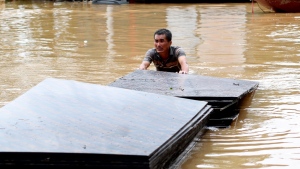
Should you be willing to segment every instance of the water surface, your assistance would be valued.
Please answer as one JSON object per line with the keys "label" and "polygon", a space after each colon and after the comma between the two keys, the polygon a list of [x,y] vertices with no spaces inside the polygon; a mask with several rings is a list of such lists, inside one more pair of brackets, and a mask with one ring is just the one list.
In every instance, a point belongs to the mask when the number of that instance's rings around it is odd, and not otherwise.
{"label": "water surface", "polygon": [[[146,50],[153,47],[153,32],[159,28],[169,28],[173,33],[173,44],[183,47],[186,51],[191,74],[259,81],[259,87],[251,100],[243,104],[239,117],[228,129],[210,129],[200,140],[180,168],[184,169],[209,168],[294,168],[300,164],[300,125],[299,121],[300,99],[299,85],[300,73],[300,13],[274,13],[262,11],[257,4],[245,3],[234,4],[230,3],[222,4],[139,4],[117,5],[95,5],[85,2],[20,1],[7,2],[0,5],[0,92],[0,107],[13,100],[46,78],[50,77],[67,79],[105,85],[137,69],[142,60]],[[152,65],[150,69],[155,70]]]}

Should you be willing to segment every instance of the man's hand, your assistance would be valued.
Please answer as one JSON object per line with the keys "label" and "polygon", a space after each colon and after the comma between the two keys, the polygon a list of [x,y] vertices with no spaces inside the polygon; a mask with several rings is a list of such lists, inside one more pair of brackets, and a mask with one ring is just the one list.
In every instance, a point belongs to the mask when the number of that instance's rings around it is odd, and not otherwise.
{"label": "man's hand", "polygon": [[180,56],[178,59],[179,62],[181,66],[181,70],[177,73],[183,74],[187,74],[189,71],[189,67],[186,60],[186,56],[182,55],[184,56]]}
{"label": "man's hand", "polygon": [[179,74],[188,74],[188,72],[184,71],[181,70],[180,72],[179,70]]}
{"label": "man's hand", "polygon": [[143,61],[140,66],[139,69],[144,70],[148,70],[146,69],[150,66],[150,62],[146,61]]}

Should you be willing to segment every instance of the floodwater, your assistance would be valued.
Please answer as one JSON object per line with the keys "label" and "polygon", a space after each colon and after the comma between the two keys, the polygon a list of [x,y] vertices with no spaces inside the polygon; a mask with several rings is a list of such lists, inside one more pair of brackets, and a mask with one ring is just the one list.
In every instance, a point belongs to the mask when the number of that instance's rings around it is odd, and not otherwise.
{"label": "floodwater", "polygon": [[153,47],[153,32],[159,28],[169,28],[173,33],[173,44],[183,47],[186,51],[191,74],[250,80],[259,82],[259,86],[254,95],[252,100],[242,105],[239,117],[229,128],[208,130],[180,167],[181,169],[212,168],[232,169],[239,168],[294,168],[300,165],[300,81],[300,13],[275,13],[261,9],[257,4],[246,3],[206,4],[138,4],[116,5],[94,5],[89,2],[18,1],[7,1],[0,4],[0,107],[15,99],[46,78],[50,77],[81,81],[95,84],[106,85],[138,68],[147,49]]}

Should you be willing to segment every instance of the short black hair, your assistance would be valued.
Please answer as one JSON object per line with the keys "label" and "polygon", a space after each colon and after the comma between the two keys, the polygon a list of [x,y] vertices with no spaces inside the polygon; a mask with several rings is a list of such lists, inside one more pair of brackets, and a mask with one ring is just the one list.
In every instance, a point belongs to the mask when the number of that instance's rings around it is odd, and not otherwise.
{"label": "short black hair", "polygon": [[165,35],[167,40],[170,41],[172,40],[172,34],[170,30],[166,29],[162,28],[164,29],[159,29],[154,33],[154,37],[155,39],[155,35]]}

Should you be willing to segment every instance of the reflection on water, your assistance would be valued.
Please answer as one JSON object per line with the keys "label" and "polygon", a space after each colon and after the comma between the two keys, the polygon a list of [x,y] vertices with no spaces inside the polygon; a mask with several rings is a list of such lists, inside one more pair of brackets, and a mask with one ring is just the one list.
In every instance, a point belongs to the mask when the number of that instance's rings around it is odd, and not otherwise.
{"label": "reflection on water", "polygon": [[191,73],[212,76],[243,79],[258,81],[260,85],[253,98],[243,105],[238,119],[227,129],[217,129],[209,130],[198,143],[181,167],[182,169],[203,168],[293,168],[300,163],[300,129],[298,120],[300,115],[299,69],[300,43],[299,28],[300,14],[266,13],[260,10],[258,6],[254,5],[254,13],[252,14],[251,3],[230,4],[144,4],[112,5],[94,5],[86,2],[18,1],[7,2],[0,5],[0,32],[1,36],[0,45],[0,72],[1,76],[0,91],[0,107],[13,100],[46,78],[51,77],[69,79],[98,84],[105,85],[135,70],[139,65],[147,49],[153,47],[153,33],[156,29],[165,27],[173,31],[173,44],[183,47],[188,55],[188,62],[190,66]]}
{"label": "reflection on water", "polygon": [[5,2],[6,1],[2,0],[0,2],[0,10],[4,10],[5,8]]}

